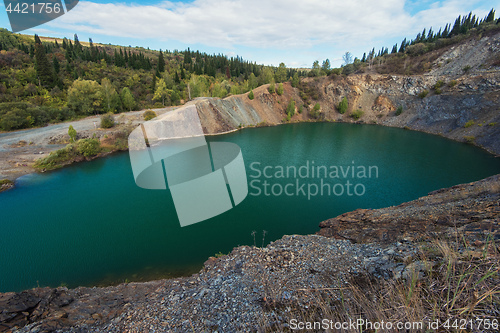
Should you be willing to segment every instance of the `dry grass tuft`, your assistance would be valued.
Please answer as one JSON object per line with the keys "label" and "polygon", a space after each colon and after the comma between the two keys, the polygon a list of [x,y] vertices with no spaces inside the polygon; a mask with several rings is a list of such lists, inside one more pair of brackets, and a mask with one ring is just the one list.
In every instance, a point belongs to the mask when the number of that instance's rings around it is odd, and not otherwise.
{"label": "dry grass tuft", "polygon": [[[434,263],[425,268],[425,273],[413,271],[404,279],[393,279],[386,281],[377,281],[366,275],[353,276],[345,288],[302,289],[294,291],[298,297],[286,304],[282,304],[278,307],[270,307],[264,308],[262,331],[269,332],[289,332],[291,327],[285,326],[295,319],[299,322],[321,322],[324,318],[335,323],[341,323],[363,319],[372,323],[417,323],[403,331],[410,332],[425,332],[429,327],[429,323],[438,321],[443,325],[448,319],[449,327],[440,327],[440,332],[499,332],[492,326],[486,328],[485,321],[479,329],[479,320],[488,320],[492,322],[500,317],[500,256],[498,244],[491,240],[479,251],[475,248],[464,248],[457,242],[436,240],[422,247],[419,262]],[[310,331],[375,332],[399,330],[377,330],[366,325],[362,327],[335,330],[315,329],[298,331]],[[456,319],[458,324],[466,322],[467,330],[458,330],[452,325]],[[306,303],[297,299],[314,299],[314,302]],[[473,322],[474,328],[469,327]]]}

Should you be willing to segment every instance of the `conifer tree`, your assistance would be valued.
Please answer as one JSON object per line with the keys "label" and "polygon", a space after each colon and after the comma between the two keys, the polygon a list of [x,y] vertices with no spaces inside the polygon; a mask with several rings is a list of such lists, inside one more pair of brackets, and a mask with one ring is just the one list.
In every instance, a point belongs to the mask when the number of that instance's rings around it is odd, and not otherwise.
{"label": "conifer tree", "polygon": [[74,34],[74,50],[77,55],[78,56],[79,56],[83,49],[83,48],[80,42],[79,41],[77,34]]}
{"label": "conifer tree", "polygon": [[398,52],[400,53],[404,53],[406,47],[407,41],[405,37],[401,44]]}
{"label": "conifer tree", "polygon": [[54,71],[57,75],[59,73],[60,69],[60,64],[56,56],[53,56],[53,63]]}
{"label": "conifer tree", "polygon": [[421,34],[420,38],[417,42],[417,43],[420,42],[425,42],[426,34],[426,28],[424,28]]}
{"label": "conifer tree", "polygon": [[461,23],[461,16],[459,15],[457,19],[456,19],[452,29],[450,33],[450,35],[456,35],[460,33]]}
{"label": "conifer tree", "polygon": [[495,9],[494,11],[493,7],[487,16],[485,20],[486,22],[490,22],[494,21],[495,15]]}
{"label": "conifer tree", "polygon": [[438,39],[441,38],[441,27],[438,32],[435,36],[434,39]]}
{"label": "conifer tree", "polygon": [[299,82],[299,77],[297,73],[298,72],[295,72],[292,78],[292,87],[296,87],[298,86],[300,81]]}
{"label": "conifer tree", "polygon": [[152,86],[152,92],[154,93],[156,88],[156,84],[157,76],[156,74],[153,75]]}
{"label": "conifer tree", "polygon": [[159,54],[158,63],[158,71],[159,73],[163,73],[165,70],[165,62],[163,54],[164,53],[160,50]]}
{"label": "conifer tree", "polygon": [[54,79],[53,66],[49,62],[46,56],[45,48],[38,37],[35,33],[35,68],[39,81],[40,85],[50,88],[54,88]]}
{"label": "conifer tree", "polygon": [[428,42],[432,42],[434,38],[434,31],[433,33],[432,26],[429,30],[426,40]]}
{"label": "conifer tree", "polygon": [[450,32],[449,31],[449,24],[446,24],[444,29],[441,35],[443,38],[447,38],[448,37]]}

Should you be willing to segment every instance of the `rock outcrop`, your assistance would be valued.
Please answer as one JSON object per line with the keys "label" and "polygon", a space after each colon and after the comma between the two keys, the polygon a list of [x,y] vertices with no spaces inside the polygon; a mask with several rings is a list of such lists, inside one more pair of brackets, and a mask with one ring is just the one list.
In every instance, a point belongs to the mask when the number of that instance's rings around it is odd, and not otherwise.
{"label": "rock outcrop", "polygon": [[[315,90],[317,94],[316,99],[306,97],[308,104],[299,95],[306,96],[297,88],[292,88],[289,83],[285,83],[285,93],[281,96],[269,93],[266,85],[254,90],[255,100],[249,100],[246,94],[229,97],[223,100],[210,98],[197,102],[198,111],[205,133],[211,134],[228,132],[246,126],[286,124],[286,108],[289,100],[297,100],[297,108],[303,106],[304,112],[293,115],[291,122],[316,121],[309,115],[313,107],[317,102],[321,107],[318,119],[328,121],[364,123],[403,128],[432,133],[458,141],[473,143],[495,154],[500,154],[500,70],[476,75],[465,75],[454,79],[450,77],[429,75],[413,76],[405,76],[370,74],[356,74],[344,77],[305,78],[301,89]],[[343,97],[347,97],[349,106],[346,114],[339,114],[337,107]],[[363,115],[358,119],[353,119],[351,112],[362,109]]]}
{"label": "rock outcrop", "polygon": [[373,210],[359,209],[322,222],[318,234],[339,239],[347,239],[355,243],[391,243],[395,241],[422,241],[439,238],[452,238],[462,234],[463,240],[480,247],[486,240],[485,235],[496,241],[500,240],[500,175],[496,175],[474,183],[458,185],[450,188],[432,192],[428,196],[393,207]]}
{"label": "rock outcrop", "polygon": [[[268,85],[262,86],[254,90],[254,99],[250,100],[247,94],[231,96],[222,100],[215,98],[206,98],[196,103],[205,133],[212,134],[231,131],[243,126],[286,124],[286,106],[292,98],[296,103],[297,111],[302,105],[304,112],[298,112],[291,118],[291,122],[314,121],[319,117],[311,117],[310,113],[316,103],[320,105],[319,119],[327,121],[354,122],[380,125],[410,129],[439,135],[458,141],[471,143],[482,147],[495,154],[500,154],[500,68],[494,64],[489,65],[490,59],[500,56],[500,32],[491,36],[487,36],[449,47],[440,51],[441,56],[430,65],[430,71],[422,75],[399,75],[377,74],[368,70],[363,74],[354,74],[347,76],[335,76],[303,79],[299,88],[293,88],[286,82],[283,96],[268,93]],[[337,106],[345,96],[348,100],[349,107],[345,114],[339,114]],[[352,111],[363,110],[363,115],[358,119],[351,116]],[[462,68],[469,68],[466,72]]]}

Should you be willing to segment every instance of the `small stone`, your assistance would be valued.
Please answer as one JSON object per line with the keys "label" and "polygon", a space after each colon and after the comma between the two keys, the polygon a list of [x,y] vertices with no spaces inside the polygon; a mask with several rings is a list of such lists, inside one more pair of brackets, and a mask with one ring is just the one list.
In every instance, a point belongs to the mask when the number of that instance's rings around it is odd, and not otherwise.
{"label": "small stone", "polygon": [[63,318],[67,318],[68,316],[68,314],[64,311],[57,311],[52,314],[51,318],[59,319]]}

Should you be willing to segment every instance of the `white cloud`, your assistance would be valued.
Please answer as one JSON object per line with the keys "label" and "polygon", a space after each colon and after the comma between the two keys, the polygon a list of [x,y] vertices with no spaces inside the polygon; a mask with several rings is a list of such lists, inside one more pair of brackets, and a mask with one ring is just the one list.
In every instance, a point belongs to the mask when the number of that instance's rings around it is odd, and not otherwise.
{"label": "white cloud", "polygon": [[251,2],[244,0],[197,0],[189,4],[164,2],[157,6],[114,4],[103,4],[81,1],[77,7],[64,16],[50,24],[59,27],[107,35],[126,37],[148,37],[179,40],[188,43],[200,43],[212,46],[227,47],[238,45],[253,47],[270,48],[309,47],[316,44],[341,42],[353,37],[367,39],[374,38],[383,34],[397,34],[400,30],[393,27],[406,27],[410,24],[407,15],[403,12],[404,0],[389,0],[381,3],[371,0],[340,1],[336,0],[311,0],[307,1],[287,0],[258,0]]}
{"label": "white cloud", "polygon": [[402,36],[412,36],[425,27],[443,25],[453,20],[458,15],[469,11],[476,1],[451,0],[432,3],[424,10],[412,16],[405,9],[405,0],[387,0],[383,1],[365,0],[257,0],[250,2],[246,0],[196,0],[190,3],[184,3],[165,1],[155,6],[132,4],[104,4],[82,1],[71,11],[62,17],[49,23],[48,26],[93,34],[135,38],[155,38],[162,41],[174,40],[187,44],[198,44],[234,50],[238,46],[262,49],[287,50],[305,50],[320,47],[343,50],[353,49],[375,45],[373,41],[381,41]]}

